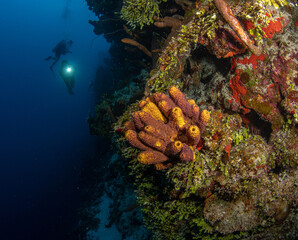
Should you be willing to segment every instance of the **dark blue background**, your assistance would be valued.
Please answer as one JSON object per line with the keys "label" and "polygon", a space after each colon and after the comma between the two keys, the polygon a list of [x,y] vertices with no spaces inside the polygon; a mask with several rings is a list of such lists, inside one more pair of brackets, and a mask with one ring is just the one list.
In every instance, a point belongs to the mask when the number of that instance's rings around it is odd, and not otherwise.
{"label": "dark blue background", "polygon": [[[92,110],[93,102],[92,92],[88,91],[89,83],[93,80],[97,66],[106,58],[109,45],[101,38],[97,38],[90,48],[91,43],[95,36],[92,31],[92,26],[88,24],[88,19],[95,19],[94,15],[89,11],[83,0],[12,0],[1,2],[0,27],[0,52],[1,56],[0,73],[0,177],[0,239],[66,239],[66,235],[75,223],[75,209],[80,206],[79,191],[79,172],[83,157],[88,154],[94,154],[96,146],[94,137],[90,137],[87,123],[88,111]],[[62,58],[72,61],[77,67],[76,83],[73,96],[69,95],[63,81],[49,70],[50,62],[43,61],[45,57],[51,55],[51,49],[62,39],[73,39],[72,55],[67,55]],[[59,62],[54,69],[59,69]]]}

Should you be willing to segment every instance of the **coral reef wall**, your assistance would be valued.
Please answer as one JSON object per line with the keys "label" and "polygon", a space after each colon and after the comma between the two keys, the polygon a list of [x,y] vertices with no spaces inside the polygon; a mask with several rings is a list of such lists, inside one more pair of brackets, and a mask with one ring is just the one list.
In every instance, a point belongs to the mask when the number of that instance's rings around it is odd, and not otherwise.
{"label": "coral reef wall", "polygon": [[[131,91],[130,101],[124,101],[120,112],[113,118],[116,109],[112,107],[102,112],[110,112],[110,121],[107,127],[114,148],[125,163],[120,174],[132,176],[130,180],[135,189],[137,203],[141,210],[144,224],[150,230],[152,239],[297,239],[297,179],[298,147],[297,140],[298,108],[297,104],[298,82],[298,16],[297,2],[281,0],[234,1],[228,0],[215,0],[193,1],[189,0],[145,1],[138,0],[115,3],[121,13],[112,17],[122,24],[119,36],[109,37],[122,51],[137,52],[134,58],[132,53],[124,65],[132,64],[139,56],[144,64],[134,65],[148,74],[138,78],[139,91]],[[108,34],[105,27],[92,23],[98,33]],[[95,129],[100,125],[102,116],[100,113],[92,123]],[[119,100],[117,93],[109,99],[111,107]],[[108,19],[109,11],[99,10],[102,19]],[[105,3],[101,1],[87,1],[90,6],[96,6],[95,2]],[[131,76],[140,76],[138,71],[132,71]],[[124,77],[122,81],[130,80]]]}

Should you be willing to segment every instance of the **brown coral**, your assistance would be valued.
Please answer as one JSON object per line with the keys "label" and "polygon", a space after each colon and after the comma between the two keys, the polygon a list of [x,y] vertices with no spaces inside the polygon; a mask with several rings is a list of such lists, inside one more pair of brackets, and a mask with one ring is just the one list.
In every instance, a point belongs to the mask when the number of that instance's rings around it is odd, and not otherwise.
{"label": "brown coral", "polygon": [[253,54],[258,56],[262,53],[262,49],[260,46],[258,47],[253,44],[239,22],[235,17],[231,9],[226,1],[222,0],[214,0],[214,3],[217,8],[222,16],[236,33],[239,37],[245,44]]}
{"label": "brown coral", "polygon": [[125,136],[128,142],[133,146],[143,151],[138,156],[138,161],[146,165],[155,164],[157,169],[164,169],[172,165],[170,162],[176,159],[185,162],[194,161],[194,153],[193,151],[201,138],[201,134],[204,130],[206,125],[210,118],[210,113],[206,110],[200,112],[198,107],[193,100],[187,100],[182,92],[177,88],[173,86],[168,90],[170,97],[162,93],[155,93],[139,103],[140,111],[132,113],[132,122],[125,123],[126,131]]}
{"label": "brown coral", "polygon": [[132,39],[126,38],[121,39],[122,42],[130,45],[135,46],[149,57],[151,58],[152,56],[151,52],[143,45]]}

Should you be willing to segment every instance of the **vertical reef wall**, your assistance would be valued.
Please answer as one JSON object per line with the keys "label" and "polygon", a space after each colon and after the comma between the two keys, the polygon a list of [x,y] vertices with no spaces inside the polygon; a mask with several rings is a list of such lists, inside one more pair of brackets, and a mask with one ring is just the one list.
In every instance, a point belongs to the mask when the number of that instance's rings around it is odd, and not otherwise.
{"label": "vertical reef wall", "polygon": [[109,163],[105,183],[105,190],[114,201],[111,208],[109,225],[115,224],[124,237],[132,236],[139,239],[297,239],[297,170],[298,148],[297,135],[298,113],[298,9],[295,1],[277,0],[236,1],[222,0],[123,0],[103,1],[87,0],[88,6],[98,17],[98,21],[91,21],[95,34],[102,35],[111,43],[110,53],[111,57],[106,66],[111,72],[108,78],[100,77],[95,81],[114,81],[116,90],[112,93],[99,98],[94,115],[89,115],[90,134],[105,136],[110,141],[116,154]]}

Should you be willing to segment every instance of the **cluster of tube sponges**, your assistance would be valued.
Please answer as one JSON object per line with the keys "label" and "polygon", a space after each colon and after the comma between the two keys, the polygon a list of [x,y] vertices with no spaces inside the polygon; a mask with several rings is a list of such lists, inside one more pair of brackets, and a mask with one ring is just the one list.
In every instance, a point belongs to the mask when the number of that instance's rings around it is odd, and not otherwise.
{"label": "cluster of tube sponges", "polygon": [[133,112],[132,117],[132,121],[125,122],[125,138],[132,146],[143,151],[137,157],[139,162],[147,165],[154,164],[158,170],[169,168],[175,161],[181,161],[186,162],[193,161],[195,157],[194,150],[199,142],[203,131],[210,118],[210,114],[207,110],[199,111],[199,107],[195,104],[194,100],[187,100],[182,92],[174,86],[168,89],[169,95],[161,93],[154,93],[144,100],[140,101],[139,105],[140,111]]}

